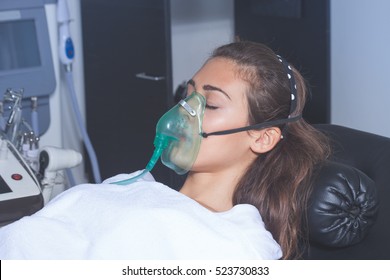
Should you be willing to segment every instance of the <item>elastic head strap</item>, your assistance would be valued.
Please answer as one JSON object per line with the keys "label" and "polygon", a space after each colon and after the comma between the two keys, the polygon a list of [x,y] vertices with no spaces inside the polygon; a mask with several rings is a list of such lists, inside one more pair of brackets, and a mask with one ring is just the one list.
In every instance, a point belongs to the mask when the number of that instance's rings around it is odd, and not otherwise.
{"label": "elastic head strap", "polygon": [[300,119],[302,115],[300,115],[286,119],[280,119],[261,123],[253,125],[243,127],[239,128],[220,131],[213,132],[209,133],[205,133],[205,132],[201,133],[201,137],[207,138],[208,136],[217,135],[223,135],[236,133],[244,131],[267,128],[268,127],[276,126],[287,123],[294,122]]}

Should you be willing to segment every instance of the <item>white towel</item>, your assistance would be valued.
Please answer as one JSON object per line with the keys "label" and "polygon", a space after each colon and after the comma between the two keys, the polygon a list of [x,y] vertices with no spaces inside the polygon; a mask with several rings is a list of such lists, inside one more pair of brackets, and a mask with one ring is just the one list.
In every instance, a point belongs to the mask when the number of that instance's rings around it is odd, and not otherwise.
{"label": "white towel", "polygon": [[236,205],[229,211],[218,213],[210,211],[188,197],[162,184],[155,182],[149,173],[142,180],[127,186],[114,185],[108,183],[130,177],[127,175],[119,175],[99,184],[85,184],[77,186],[59,195],[40,211],[33,215],[22,219],[0,229],[0,259],[278,259],[282,256],[280,248],[266,229],[257,209],[251,205]]}

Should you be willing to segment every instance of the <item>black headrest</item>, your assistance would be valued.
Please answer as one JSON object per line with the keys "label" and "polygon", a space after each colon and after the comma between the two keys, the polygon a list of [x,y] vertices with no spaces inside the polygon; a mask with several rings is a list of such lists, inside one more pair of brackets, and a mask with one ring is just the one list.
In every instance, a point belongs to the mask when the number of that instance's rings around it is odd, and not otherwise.
{"label": "black headrest", "polygon": [[333,160],[342,163],[352,166],[363,172],[369,177],[374,180],[376,185],[379,190],[390,187],[390,139],[386,137],[337,125],[327,124],[316,124],[315,127],[323,132],[331,139],[333,158]]}
{"label": "black headrest", "polygon": [[310,241],[320,245],[335,247],[343,247],[352,245],[361,241],[367,234],[370,228],[375,222],[378,210],[379,202],[374,182],[362,172],[351,166],[329,161],[317,168],[313,181],[313,191],[309,201],[308,214],[308,225],[310,237]]}

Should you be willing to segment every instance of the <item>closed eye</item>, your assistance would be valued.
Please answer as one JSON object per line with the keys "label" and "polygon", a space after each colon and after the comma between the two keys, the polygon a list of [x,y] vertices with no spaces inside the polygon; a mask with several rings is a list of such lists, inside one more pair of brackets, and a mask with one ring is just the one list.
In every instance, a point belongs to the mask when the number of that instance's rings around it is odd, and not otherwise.
{"label": "closed eye", "polygon": [[207,104],[206,103],[205,108],[213,110],[218,109],[218,107],[214,106],[212,106]]}

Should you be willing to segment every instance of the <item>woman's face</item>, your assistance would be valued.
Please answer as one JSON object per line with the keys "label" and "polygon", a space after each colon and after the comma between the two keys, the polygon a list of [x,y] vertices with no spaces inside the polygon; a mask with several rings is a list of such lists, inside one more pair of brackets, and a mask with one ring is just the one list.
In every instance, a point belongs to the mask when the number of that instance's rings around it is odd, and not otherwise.
{"label": "woman's face", "polygon": [[[203,95],[206,99],[206,108],[203,120],[202,131],[207,133],[241,127],[248,125],[248,108],[246,95],[247,85],[236,73],[237,67],[233,62],[227,59],[219,58],[213,58],[206,63],[195,75],[188,83],[188,95],[194,91]],[[226,167],[230,168],[235,165],[247,162],[249,154],[252,154],[247,144],[251,137],[249,133],[245,132],[225,135],[215,135],[202,139],[200,150],[197,158],[192,168],[192,171],[207,172],[217,171]]]}

